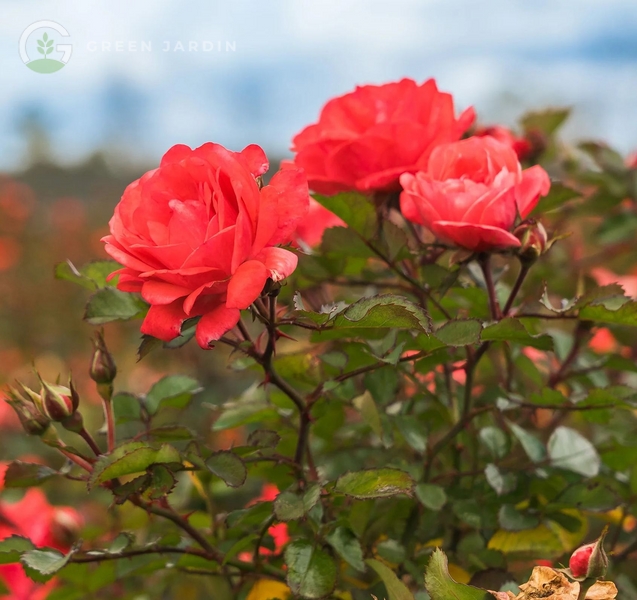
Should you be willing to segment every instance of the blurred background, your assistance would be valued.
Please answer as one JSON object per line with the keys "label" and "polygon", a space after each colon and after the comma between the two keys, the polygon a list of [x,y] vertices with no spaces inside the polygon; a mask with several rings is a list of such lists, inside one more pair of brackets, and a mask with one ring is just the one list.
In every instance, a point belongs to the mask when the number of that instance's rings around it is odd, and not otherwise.
{"label": "blurred background", "polygon": [[[125,186],[156,163],[167,148],[178,142],[195,146],[211,140],[237,150],[250,143],[262,144],[274,163],[287,155],[292,134],[316,119],[324,101],[363,83],[381,83],[407,76],[420,81],[435,76],[441,89],[452,92],[460,109],[474,104],[482,123],[512,125],[526,109],[570,105],[575,110],[563,133],[568,138],[601,138],[625,153],[637,149],[637,5],[634,0],[536,0],[532,2],[435,0],[192,0],[187,3],[172,0],[62,0],[3,0],[0,27],[0,205],[0,384],[18,377],[29,380],[32,361],[50,379],[74,369],[86,397],[96,399],[84,376],[89,361],[91,328],[80,320],[87,292],[52,277],[54,264],[69,259],[79,265],[105,256],[99,239],[106,233],[108,219]],[[168,370],[198,375],[206,383],[217,381],[210,395],[227,398],[230,382],[218,374],[225,366],[222,352],[158,352],[141,362],[134,361],[139,334],[135,323],[107,327],[107,338],[120,363],[121,386],[141,393]],[[44,20],[56,21],[70,33],[66,40],[47,29],[56,42],[72,43],[71,60],[57,73],[38,74],[23,64],[19,52],[20,36],[29,25]],[[27,52],[37,57],[36,34],[27,41]]]}

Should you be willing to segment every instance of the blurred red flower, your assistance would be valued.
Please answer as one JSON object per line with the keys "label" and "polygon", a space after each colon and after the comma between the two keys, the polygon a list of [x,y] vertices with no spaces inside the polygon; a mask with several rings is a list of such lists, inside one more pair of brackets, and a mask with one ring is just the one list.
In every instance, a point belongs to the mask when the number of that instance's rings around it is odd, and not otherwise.
{"label": "blurred red flower", "polygon": [[402,173],[423,170],[433,149],[439,144],[459,140],[475,119],[474,108],[468,108],[456,119],[452,95],[439,91],[434,80],[430,79],[420,86],[410,78],[388,84],[362,86],[349,93],[331,100],[323,107],[318,122],[305,128],[293,138],[292,150],[296,153],[295,164],[305,169],[311,189],[321,194],[334,194],[342,191],[355,190],[362,192],[399,189],[399,177]]}
{"label": "blurred red flower", "polygon": [[[55,548],[63,552],[68,551],[73,534],[82,526],[82,519],[77,511],[69,507],[56,507],[51,505],[42,491],[32,487],[25,494],[22,499],[14,503],[0,502],[0,540],[15,535],[29,538],[35,546]],[[0,579],[9,591],[9,595],[0,596],[12,600],[44,600],[56,584],[54,579],[43,585],[35,582],[28,577],[20,564],[0,565]],[[0,490],[4,485],[4,474],[8,465],[0,464]]]}
{"label": "blurred red flower", "polygon": [[471,138],[437,147],[432,153],[426,171],[415,174],[404,173],[399,179],[404,189],[400,198],[402,212],[406,218],[427,228],[442,241],[474,251],[481,251],[520,246],[520,242],[510,231],[519,216],[525,218],[532,211],[541,195],[546,195],[550,187],[549,177],[542,167],[536,165],[523,171],[513,149],[489,136]]}
{"label": "blurred red flower", "polygon": [[173,146],[164,156],[158,169],[149,172],[127,187],[110,223],[111,235],[105,236],[106,251],[125,267],[119,271],[118,289],[140,293],[151,307],[142,325],[141,332],[166,341],[178,337],[183,321],[201,315],[195,338],[204,349],[238,323],[240,312],[259,297],[267,280],[280,281],[292,273],[297,263],[296,254],[275,246],[290,242],[299,220],[307,214],[309,197],[306,179],[301,170],[288,168],[276,173],[269,184],[261,189],[256,179],[268,170],[268,161],[262,149],[253,144],[239,153],[229,151],[217,144],[208,143],[194,150],[184,145]]}

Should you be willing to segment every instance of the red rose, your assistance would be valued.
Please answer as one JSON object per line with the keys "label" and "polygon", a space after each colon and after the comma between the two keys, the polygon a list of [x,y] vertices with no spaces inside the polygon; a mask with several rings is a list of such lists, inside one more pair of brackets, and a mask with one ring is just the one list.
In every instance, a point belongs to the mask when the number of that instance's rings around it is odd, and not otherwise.
{"label": "red rose", "polygon": [[286,169],[274,175],[269,185],[260,189],[255,178],[267,171],[268,161],[262,149],[253,144],[239,153],[229,151],[217,144],[209,143],[193,150],[183,145],[174,146],[162,158],[159,168],[147,173],[127,187],[110,223],[111,234],[103,239],[106,251],[125,267],[118,272],[120,290],[140,293],[151,306],[141,328],[141,332],[166,341],[176,338],[185,319],[200,316],[195,337],[204,349],[237,324],[241,309],[248,308],[260,295],[267,280],[280,281],[292,273],[297,263],[296,255],[275,245],[290,242],[299,220],[307,213],[309,198],[306,178],[299,169]]}
{"label": "red rose", "polygon": [[[13,503],[0,501],[0,541],[15,535],[29,538],[38,547],[52,547],[64,552],[69,551],[70,541],[82,526],[82,518],[75,509],[68,507],[56,507],[51,505],[42,491],[38,489],[29,489],[21,499]],[[0,581],[8,590],[10,595],[1,597],[13,600],[44,600],[58,583],[53,579],[43,585],[35,582],[27,576],[20,564],[0,565]],[[0,490],[4,485],[4,474],[8,465],[0,463]]]}
{"label": "red rose", "polygon": [[310,248],[318,246],[321,242],[326,229],[339,226],[344,227],[345,223],[336,215],[324,207],[311,197],[310,200],[309,210],[306,218],[301,221],[298,226],[296,232],[296,240]]}
{"label": "red rose", "polygon": [[529,156],[533,148],[530,142],[525,137],[518,137],[510,130],[502,126],[494,126],[484,127],[477,130],[474,135],[479,136],[490,136],[505,144],[510,146],[516,153],[519,159],[522,160]]}
{"label": "red rose", "polygon": [[456,120],[452,96],[438,91],[435,81],[431,79],[420,85],[408,78],[395,83],[357,87],[355,91],[329,101],[321,111],[318,123],[309,126],[294,137],[292,150],[296,153],[295,164],[306,171],[311,189],[322,194],[334,194],[341,191],[356,190],[363,192],[382,190],[399,190],[398,178],[402,173],[423,170],[433,149],[440,144],[458,140],[471,125],[475,116],[473,108],[466,109]]}
{"label": "red rose", "polygon": [[520,242],[510,231],[518,216],[524,218],[533,210],[540,196],[548,193],[550,182],[548,175],[539,165],[523,171],[513,149],[490,137],[473,137],[468,139],[440,146],[432,152],[426,171],[414,175],[407,173],[401,176],[400,181],[404,189],[400,198],[401,210],[406,218],[428,228],[442,241],[475,251],[483,251],[500,248],[520,246]]}

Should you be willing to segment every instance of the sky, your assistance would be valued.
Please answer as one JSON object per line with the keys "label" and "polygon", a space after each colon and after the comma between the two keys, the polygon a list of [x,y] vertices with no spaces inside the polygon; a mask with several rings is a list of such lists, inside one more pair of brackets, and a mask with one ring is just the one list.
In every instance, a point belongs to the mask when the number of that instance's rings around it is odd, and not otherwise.
{"label": "sky", "polygon": [[[0,29],[0,170],[24,169],[27,149],[24,123],[35,122],[47,130],[54,160],[70,165],[105,147],[116,160],[153,164],[175,142],[194,146],[211,140],[237,150],[250,143],[259,143],[269,155],[287,155],[292,135],[317,118],[322,105],[332,97],[351,90],[358,84],[387,82],[409,76],[419,81],[435,76],[440,88],[453,94],[459,110],[473,104],[482,123],[514,125],[523,111],[551,106],[572,106],[574,113],[564,132],[568,139],[604,139],[625,153],[637,148],[637,1],[625,0],[361,0],[0,0],[3,16]],[[35,73],[20,60],[19,41],[26,27],[46,19],[62,25],[70,35],[64,39],[49,28],[32,32],[24,45],[31,61],[37,56],[37,41],[43,33],[72,46],[71,58],[61,70],[48,74]],[[63,55],[55,49],[49,59]]]}

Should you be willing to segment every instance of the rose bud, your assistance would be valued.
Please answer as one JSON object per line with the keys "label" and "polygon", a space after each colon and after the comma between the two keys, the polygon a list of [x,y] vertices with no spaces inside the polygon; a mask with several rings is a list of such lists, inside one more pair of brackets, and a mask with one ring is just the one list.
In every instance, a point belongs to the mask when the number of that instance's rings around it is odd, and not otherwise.
{"label": "rose bud", "polygon": [[520,247],[518,253],[521,259],[528,262],[534,262],[540,256],[546,252],[550,246],[548,242],[548,234],[543,226],[540,222],[530,221],[519,226],[512,232],[520,241]]}
{"label": "rose bud", "polygon": [[117,371],[116,365],[112,356],[106,346],[102,331],[98,331],[95,335],[93,342],[94,350],[89,370],[89,374],[92,380],[99,384],[111,384],[116,377]]}
{"label": "rose bud", "polygon": [[6,401],[13,409],[16,413],[25,432],[29,435],[34,435],[41,436],[46,432],[50,425],[50,419],[39,411],[34,402],[30,399],[26,398],[15,389],[10,387],[8,391],[8,397]]}
{"label": "rose bud", "polygon": [[604,576],[608,565],[608,558],[603,548],[603,542],[606,532],[605,530],[597,541],[583,546],[574,551],[569,561],[569,566],[571,574],[574,578],[591,578],[596,579]]}
{"label": "rose bud", "polygon": [[70,378],[69,383],[69,387],[47,383],[40,377],[42,387],[40,395],[41,411],[53,421],[63,421],[75,413],[79,404],[79,397]]}

